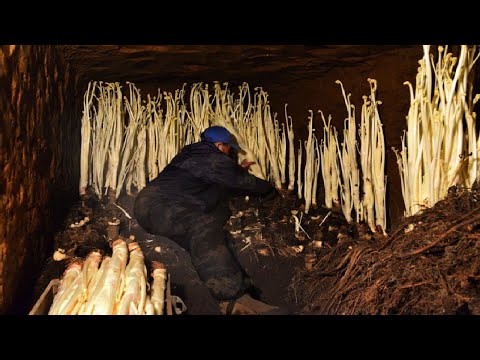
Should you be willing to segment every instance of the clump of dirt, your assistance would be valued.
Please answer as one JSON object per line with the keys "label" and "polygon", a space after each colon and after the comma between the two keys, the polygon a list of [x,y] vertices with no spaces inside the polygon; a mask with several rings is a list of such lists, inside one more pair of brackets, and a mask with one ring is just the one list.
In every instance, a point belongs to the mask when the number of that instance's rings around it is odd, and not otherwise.
{"label": "clump of dirt", "polygon": [[298,274],[291,285],[306,305],[302,313],[327,314],[480,314],[480,308],[480,219],[480,193],[478,187],[471,190],[451,188],[448,196],[433,207],[406,219],[392,230],[388,237],[374,241],[367,241],[353,238],[338,244],[324,253],[310,271],[304,271]]}
{"label": "clump of dirt", "polygon": [[230,204],[233,214],[226,226],[229,232],[234,251],[240,263],[253,282],[258,291],[259,299],[273,305],[280,306],[287,309],[292,313],[298,313],[305,304],[295,293],[295,289],[290,286],[298,273],[311,267],[322,248],[334,247],[339,241],[338,233],[350,233],[354,228],[348,225],[342,213],[337,210],[329,210],[322,207],[314,206],[305,215],[303,203],[294,192],[282,191],[276,198],[263,203],[260,198],[250,198],[238,197]]}

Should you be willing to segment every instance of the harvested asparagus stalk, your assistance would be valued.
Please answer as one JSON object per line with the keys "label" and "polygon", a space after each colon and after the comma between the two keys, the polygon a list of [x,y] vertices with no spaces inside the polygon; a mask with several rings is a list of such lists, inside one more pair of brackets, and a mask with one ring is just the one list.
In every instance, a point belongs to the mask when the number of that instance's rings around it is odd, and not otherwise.
{"label": "harvested asparagus stalk", "polygon": [[[101,263],[100,267],[91,280],[87,288],[87,301],[80,308],[78,314],[83,315],[91,314],[92,307],[88,305],[93,304],[93,299],[95,299],[100,291],[104,282],[105,274],[105,269],[107,268],[111,258],[110,256],[106,256]],[[89,312],[87,314],[87,308]]]}
{"label": "harvested asparagus stalk", "polygon": [[145,315],[155,315],[154,307],[152,302],[150,296],[148,296],[146,297],[145,310]]}
{"label": "harvested asparagus stalk", "polygon": [[87,288],[89,283],[97,271],[101,260],[102,254],[98,251],[92,251],[87,257],[83,265],[82,271],[75,281],[71,288],[71,293],[65,301],[63,305],[59,309],[58,314],[63,315],[76,315],[87,298]]}
{"label": "harvested asparagus stalk", "polygon": [[109,315],[113,314],[115,306],[119,299],[119,294],[123,288],[123,284],[125,279],[125,270],[128,257],[128,251],[126,243],[123,239],[118,239],[113,244],[113,253],[108,265],[105,269],[104,277],[102,277],[103,283],[99,282],[96,288],[100,289],[93,294],[91,301],[88,302],[86,309],[86,314],[101,315]]}
{"label": "harvested asparagus stalk", "polygon": [[165,294],[166,283],[167,271],[165,265],[162,263],[157,262],[153,262],[153,270],[151,275],[153,279],[151,291],[151,299],[154,309],[155,315],[162,315],[164,310]]}
{"label": "harvested asparagus stalk", "polygon": [[48,314],[51,315],[57,315],[65,299],[68,294],[71,287],[74,283],[81,273],[83,265],[83,261],[77,260],[69,265],[65,271],[58,290],[54,298]]}
{"label": "harvested asparagus stalk", "polygon": [[128,246],[130,253],[130,259],[125,272],[125,289],[119,304],[117,314],[122,315],[134,314],[137,315],[143,315],[145,310],[144,309],[146,301],[146,294],[147,272],[144,260],[144,256],[139,246],[136,242],[131,242]]}

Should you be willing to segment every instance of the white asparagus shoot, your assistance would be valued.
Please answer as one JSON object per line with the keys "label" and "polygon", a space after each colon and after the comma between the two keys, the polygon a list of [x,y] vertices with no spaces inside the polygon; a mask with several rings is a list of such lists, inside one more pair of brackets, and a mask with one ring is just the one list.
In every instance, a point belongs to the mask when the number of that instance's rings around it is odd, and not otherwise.
{"label": "white asparagus shoot", "polygon": [[113,314],[115,305],[119,298],[123,289],[125,269],[128,258],[128,250],[125,240],[119,239],[113,243],[113,249],[112,256],[107,267],[104,269],[103,283],[99,283],[92,296],[92,299],[88,301],[86,308],[86,313],[96,315],[109,315]]}
{"label": "white asparagus shoot", "polygon": [[287,104],[285,104],[285,112],[286,124],[288,136],[288,141],[289,147],[288,145],[289,153],[288,163],[289,171],[289,179],[288,190],[293,190],[295,185],[295,157],[294,138],[293,125],[293,121],[292,117],[287,115]]}
{"label": "white asparagus shoot", "polygon": [[54,298],[51,306],[48,313],[50,315],[57,315],[63,304],[72,286],[80,275],[82,270],[83,265],[83,261],[79,260],[76,260],[67,267],[62,278],[57,292]]}
{"label": "white asparagus shoot", "polygon": [[131,242],[128,246],[130,253],[129,261],[125,271],[125,289],[119,304],[117,312],[118,315],[128,315],[131,309],[132,307],[137,315],[143,315],[146,299],[146,294],[147,272],[144,260],[144,255],[140,248],[136,242]]}
{"label": "white asparagus shoot", "polygon": [[324,137],[320,144],[321,163],[322,173],[325,191],[325,206],[330,209],[339,205],[339,187],[340,181],[339,176],[339,168],[337,154],[338,138],[337,131],[333,125],[331,125],[331,114],[328,118],[328,124],[326,121],[323,112],[319,110],[323,121],[324,127],[323,129]]}

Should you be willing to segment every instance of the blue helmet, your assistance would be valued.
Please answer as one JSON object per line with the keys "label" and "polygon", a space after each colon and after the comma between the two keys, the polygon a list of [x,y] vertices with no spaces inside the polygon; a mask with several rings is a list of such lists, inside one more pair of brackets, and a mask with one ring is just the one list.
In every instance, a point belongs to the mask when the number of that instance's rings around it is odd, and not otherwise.
{"label": "blue helmet", "polygon": [[225,127],[219,126],[211,126],[203,131],[201,135],[201,140],[214,143],[217,142],[225,143],[229,145],[236,150],[240,150],[240,148],[235,141],[233,137],[230,133]]}

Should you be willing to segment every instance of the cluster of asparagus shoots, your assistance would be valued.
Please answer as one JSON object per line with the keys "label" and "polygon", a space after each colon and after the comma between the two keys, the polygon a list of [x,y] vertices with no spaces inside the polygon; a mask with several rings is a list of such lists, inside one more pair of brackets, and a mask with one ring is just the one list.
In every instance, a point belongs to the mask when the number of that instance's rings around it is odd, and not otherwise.
{"label": "cluster of asparagus shoots", "polygon": [[[256,162],[248,170],[256,176],[272,181],[279,190],[286,186],[291,192],[297,184],[297,195],[305,201],[305,213],[309,212],[311,206],[317,206],[318,176],[321,168],[325,187],[325,206],[330,209],[341,202],[347,220],[351,221],[352,203],[356,211],[358,221],[366,219],[373,225],[372,201],[380,202],[382,191],[380,185],[368,185],[374,175],[371,169],[373,161],[381,162],[383,158],[380,154],[374,159],[362,157],[367,163],[361,165],[364,172],[364,187],[368,194],[364,203],[360,204],[359,169],[356,159],[356,152],[354,107],[349,102],[342,87],[348,111],[344,142],[340,152],[336,131],[321,113],[324,125],[324,138],[320,143],[314,133],[312,110],[309,117],[307,140],[300,140],[296,155],[294,140],[293,119],[288,114],[285,103],[285,122],[280,124],[276,113],[272,113],[266,92],[259,86],[252,96],[247,82],[238,87],[238,96],[231,92],[227,83],[214,82],[213,96],[207,84],[195,83],[191,88],[187,107],[185,86],[173,94],[158,91],[158,95],[143,101],[139,90],[129,82],[129,96],[123,96],[120,83],[91,82],[85,94],[82,124],[82,140],[80,194],[84,193],[88,185],[92,185],[98,196],[112,190],[117,198],[124,187],[129,195],[134,187],[140,190],[162,170],[184,145],[200,140],[200,133],[209,126],[218,125],[226,127],[235,137],[243,151],[239,155],[239,163],[245,159]],[[381,133],[375,99],[364,104],[365,109],[362,113],[362,129],[376,126],[380,133],[373,129],[362,131],[362,150],[368,151],[373,156],[378,153],[367,149],[370,143],[377,147],[382,146],[381,139],[369,139]],[[380,208],[376,212],[377,219],[383,216]],[[383,174],[383,165],[375,174]],[[386,222],[378,219],[384,228]]]}
{"label": "cluster of asparagus shoots", "polygon": [[431,207],[446,196],[450,187],[455,185],[470,188],[478,178],[480,169],[478,164],[480,141],[476,124],[476,115],[473,109],[480,95],[473,96],[474,66],[480,54],[476,45],[472,46],[461,45],[459,58],[452,55],[446,47],[439,46],[436,64],[429,45],[423,45],[424,56],[420,61],[416,77],[415,90],[410,82],[406,81],[410,91],[410,106],[407,117],[406,130],[403,135],[401,152],[395,149],[401,180],[402,193],[405,207],[405,216],[411,216],[424,209]]}
{"label": "cluster of asparagus shoots", "polygon": [[350,100],[351,93],[347,95],[341,81],[337,79],[336,83],[340,85],[347,110],[347,116],[344,123],[343,138],[340,145],[337,131],[331,123],[331,116],[326,120],[324,114],[320,111],[324,126],[323,128],[324,136],[319,146],[321,167],[325,190],[325,208],[341,207],[347,222],[353,221],[352,213],[354,213],[356,223],[366,221],[372,232],[376,232],[379,227],[385,235],[386,225],[386,200],[385,151],[385,144],[382,125],[378,109],[381,102],[376,99],[377,82],[373,79],[368,79],[370,86],[370,96],[363,96],[363,103],[361,111],[361,120],[358,132],[359,136],[359,142],[356,136],[355,107]]}
{"label": "cluster of asparagus shoots", "polygon": [[[244,152],[240,153],[239,162],[246,159],[256,162],[248,170],[258,177],[272,181],[279,190],[286,186],[291,192],[297,184],[297,195],[305,201],[305,213],[317,203],[318,175],[321,169],[325,190],[325,207],[330,208],[341,206],[347,221],[366,221],[373,232],[380,227],[384,233],[386,228],[385,163],[384,137],[376,97],[376,80],[368,79],[371,91],[369,97],[364,95],[359,130],[359,143],[356,139],[355,107],[340,82],[347,111],[341,144],[337,131],[320,110],[323,126],[323,139],[319,142],[314,133],[312,111],[310,111],[307,140],[301,141],[295,157],[293,122],[285,107],[285,120],[281,125],[275,112],[272,116],[267,93],[259,86],[252,97],[247,82],[238,87],[238,97],[228,89],[228,83],[214,83],[213,96],[209,91],[208,84],[198,83],[192,85],[187,103],[185,87],[172,93],[162,92],[143,101],[139,90],[132,83],[128,83],[130,94],[124,97],[119,83],[91,82],[85,94],[82,127],[80,194],[85,193],[87,185],[91,185],[99,196],[113,190],[117,199],[124,187],[129,195],[134,187],[140,190],[164,168],[183,146],[199,140],[202,131],[210,125],[224,125],[236,138]],[[479,176],[478,153],[480,138],[476,129],[476,115],[472,108],[479,97],[472,95],[474,66],[478,58],[477,46],[461,46],[459,59],[448,53],[448,47],[440,47],[436,66],[429,45],[424,45],[424,56],[419,62],[415,91],[409,82],[411,104],[407,118],[407,128],[402,139],[402,151],[395,151],[400,172],[406,217],[443,199],[452,185],[471,187]],[[305,163],[302,169],[303,153],[305,151]]]}
{"label": "cluster of asparagus shoots", "polygon": [[[106,83],[93,81],[89,83],[84,99],[84,106],[81,129],[82,141],[79,192],[84,194],[88,185],[92,186],[97,195],[107,194],[109,189],[118,197],[124,187],[130,195],[133,187],[141,189],[163,169],[183,145],[191,142],[191,130],[187,123],[182,91],[176,91],[175,94],[158,92],[157,96],[147,98],[147,102],[141,98],[140,90],[133,84],[127,82],[129,89],[129,96],[123,96],[120,83]],[[166,104],[165,112],[161,107],[162,99]]]}
{"label": "cluster of asparagus shoots", "polygon": [[[200,140],[200,134],[206,128],[213,125],[223,125],[233,134],[243,151],[239,155],[239,163],[245,159],[256,162],[248,170],[256,176],[272,181],[279,190],[285,185],[290,190],[294,190],[296,175],[293,121],[287,113],[287,103],[285,109],[286,122],[280,124],[276,113],[272,114],[267,93],[261,88],[256,88],[253,97],[247,82],[238,87],[238,98],[228,87],[228,83],[214,83],[213,96],[209,90],[208,84],[196,83],[191,88],[188,101],[186,101],[186,85],[175,93],[159,92],[154,98],[149,95],[143,101],[140,92],[132,83],[128,83],[130,96],[124,96],[119,83],[105,83],[93,81],[89,83],[84,99],[82,123],[81,172],[79,188],[80,194],[84,194],[89,184],[99,196],[112,191],[118,199],[123,188],[130,195],[133,188],[140,190],[164,168],[183,146]],[[310,184],[305,186],[305,197],[316,199],[315,192]],[[304,146],[312,149],[317,140],[310,136]],[[316,161],[307,154],[307,163],[318,163],[318,150]],[[309,174],[304,181],[314,181]]]}
{"label": "cluster of asparagus shoots", "polygon": [[151,284],[148,280],[143,254],[137,243],[133,241],[128,244],[124,239],[118,239],[113,244],[112,255],[103,257],[99,251],[92,251],[85,260],[79,259],[71,263],[65,271],[49,311],[48,315],[163,315],[164,309],[166,280],[167,274],[165,266],[160,263],[153,263],[152,279]]}

